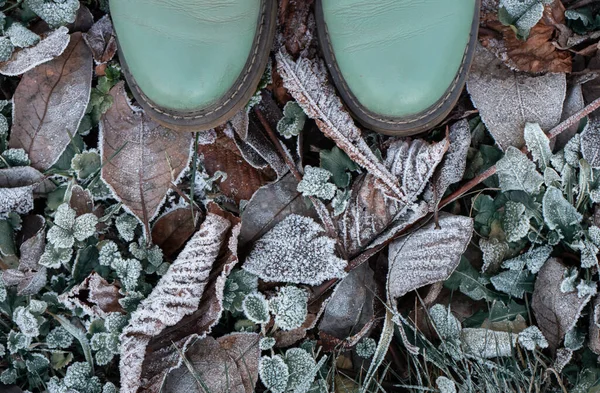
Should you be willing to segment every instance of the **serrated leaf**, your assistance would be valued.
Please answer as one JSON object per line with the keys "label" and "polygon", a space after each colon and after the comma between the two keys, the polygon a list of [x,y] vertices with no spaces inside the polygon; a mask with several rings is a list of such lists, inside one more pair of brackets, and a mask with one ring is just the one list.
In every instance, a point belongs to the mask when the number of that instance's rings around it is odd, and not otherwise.
{"label": "serrated leaf", "polygon": [[522,73],[513,72],[491,53],[478,44],[467,84],[468,91],[475,106],[479,109],[480,115],[490,132],[501,149],[505,150],[510,146],[521,148],[525,143],[523,130],[527,122],[538,123],[543,130],[549,130],[560,122],[566,91],[566,78],[564,73],[550,73],[538,76]]}
{"label": "serrated leaf", "polygon": [[149,222],[157,213],[171,187],[172,182],[177,180],[187,167],[191,151],[192,133],[174,131],[157,124],[144,113],[135,111],[130,107],[124,87],[124,82],[120,82],[109,91],[114,100],[114,104],[103,116],[101,122],[101,153],[103,165],[101,173],[103,179],[112,189],[117,198],[147,227]]}
{"label": "serrated leaf", "polygon": [[538,172],[535,164],[527,158],[527,156],[514,147],[510,146],[506,151],[505,155],[501,160],[497,162],[496,166],[500,184],[502,191],[519,190],[532,194],[539,192],[541,186],[544,182],[542,175]]}
{"label": "serrated leaf", "polygon": [[64,53],[55,59],[34,69],[23,76],[15,92],[13,110],[13,124],[9,144],[10,148],[22,148],[28,153],[32,167],[42,171],[48,169],[58,160],[76,132],[87,107],[90,95],[92,78],[92,55],[79,33],[74,33]]}
{"label": "serrated leaf", "polygon": [[308,116],[316,121],[321,131],[335,142],[352,160],[366,169],[383,184],[394,197],[403,200],[405,197],[399,188],[397,180],[378,159],[361,136],[361,130],[357,127],[349,114],[344,108],[336,94],[333,86],[329,83],[325,66],[322,62],[301,57],[295,62],[285,51],[281,51],[276,54],[277,62],[277,68],[287,90],[296,100]]}
{"label": "serrated leaf", "polygon": [[528,149],[531,153],[534,160],[538,165],[542,172],[548,168],[550,164],[550,160],[552,156],[552,152],[550,148],[550,141],[544,132],[537,123],[526,123],[524,131],[524,137]]}
{"label": "serrated leaf", "polygon": [[563,280],[566,267],[558,258],[550,258],[544,265],[538,274],[533,294],[531,306],[539,327],[546,338],[551,349],[556,350],[560,344],[565,334],[574,327],[578,320],[584,307],[591,300],[591,295],[579,298],[576,292],[562,293],[560,289]]}
{"label": "serrated leaf", "polygon": [[132,315],[128,325],[123,331],[121,338],[121,357],[120,364],[122,393],[135,393],[140,386],[140,378],[142,374],[142,364],[146,355],[146,348],[151,338],[159,334],[168,327],[176,324],[186,316],[193,313],[197,310],[211,271],[212,266],[218,255],[230,225],[228,221],[223,218],[213,214],[209,214],[198,232],[192,237],[178,257],[147,298],[141,302],[137,309]]}
{"label": "serrated leaf", "polygon": [[389,299],[398,299],[407,293],[420,287],[447,279],[460,263],[460,258],[471,238],[473,231],[473,220],[467,217],[455,216],[444,213],[439,216],[439,229],[436,228],[436,224],[432,222],[410,234],[391,243],[389,251],[389,271],[387,281],[387,295]]}

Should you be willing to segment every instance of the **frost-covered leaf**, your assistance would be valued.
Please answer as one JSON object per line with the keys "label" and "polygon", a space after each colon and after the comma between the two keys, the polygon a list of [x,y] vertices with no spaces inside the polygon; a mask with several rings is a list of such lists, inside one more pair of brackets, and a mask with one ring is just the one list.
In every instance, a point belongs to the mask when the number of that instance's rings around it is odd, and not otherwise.
{"label": "frost-covered leaf", "polygon": [[275,338],[271,337],[264,337],[260,339],[260,341],[259,346],[261,351],[269,350],[269,349],[273,348],[276,343],[276,342]]}
{"label": "frost-covered leaf", "polygon": [[534,351],[536,347],[543,348],[548,348],[548,343],[546,339],[543,334],[537,326],[530,326],[518,334],[518,341],[521,346],[530,351]]}
{"label": "frost-covered leaf", "polygon": [[244,265],[244,269],[266,281],[283,282],[314,285],[318,285],[326,280],[344,277],[345,273],[346,261],[335,256],[335,240],[322,235],[323,231],[322,227],[310,218],[293,214],[288,216],[256,242]]}
{"label": "frost-covered leaf", "polygon": [[115,225],[119,234],[123,240],[128,242],[133,240],[135,235],[135,231],[139,223],[134,216],[124,213],[120,215],[115,219]]}
{"label": "frost-covered leaf", "polygon": [[[0,74],[11,76],[15,76],[23,74],[28,71],[63,54],[71,39],[68,27],[61,27],[44,36],[38,44],[32,47],[20,50],[16,50],[11,57],[0,64]],[[76,39],[75,34],[73,39]]]}
{"label": "frost-covered leaf", "polygon": [[117,47],[116,39],[114,33],[112,24],[109,15],[106,15],[94,23],[94,24],[87,33],[84,33],[83,38],[91,49],[95,62],[101,64],[106,63],[112,59],[116,53]]}
{"label": "frost-covered leaf", "polygon": [[530,218],[525,213],[527,208],[522,203],[511,201],[506,201],[502,223],[508,242],[517,242],[528,234],[530,227]]}
{"label": "frost-covered leaf", "polygon": [[450,309],[440,304],[437,304],[429,309],[429,315],[439,337],[444,340],[453,339],[458,339],[462,328],[460,323],[456,317],[451,313]]}
{"label": "frost-covered leaf", "polygon": [[40,333],[39,329],[40,329],[41,324],[44,320],[43,319],[39,320],[36,316],[32,314],[28,308],[23,307],[19,307],[13,311],[13,319],[23,334],[28,337],[33,338],[37,337]]}
{"label": "frost-covered leaf", "polygon": [[275,316],[275,324],[284,331],[288,331],[301,327],[307,316],[307,310],[308,294],[305,290],[292,286],[287,286],[280,289],[278,295],[269,301],[269,305],[272,312]]}
{"label": "frost-covered leaf", "polygon": [[123,330],[120,365],[121,375],[121,393],[135,393],[139,387],[142,367],[146,352],[146,347],[152,337],[157,335],[165,329],[178,323],[184,316],[192,313],[197,310],[208,279],[211,268],[216,259],[230,225],[228,221],[214,214],[209,214],[199,230],[186,245],[184,249],[170,267],[167,273],[162,277],[149,296],[143,301],[132,315],[128,326]]}
{"label": "frost-covered leaf", "polygon": [[82,39],[80,33],[74,33],[65,53],[49,62],[37,67],[23,76],[14,95],[13,122],[9,144],[10,148],[23,148],[28,154],[34,168],[44,170],[50,168],[60,157],[76,133],[89,101],[92,77],[92,55]]}
{"label": "frost-covered leaf", "polygon": [[470,218],[445,214],[439,215],[439,223],[440,229],[436,229],[436,224],[432,222],[421,228],[391,243],[389,251],[389,271],[387,281],[388,299],[394,299],[401,297],[407,293],[420,287],[447,279],[459,264],[461,256],[470,241],[473,231],[473,222]]}
{"label": "frost-covered leaf", "polygon": [[190,148],[193,138],[191,133],[176,132],[159,125],[150,119],[146,114],[132,110],[124,89],[124,83],[120,82],[109,91],[115,102],[103,116],[101,122],[101,153],[104,166],[101,171],[103,180],[110,186],[115,194],[132,213],[146,226],[158,212],[173,181],[177,181],[187,166],[190,155]]}
{"label": "frost-covered leaf", "polygon": [[332,180],[338,188],[346,188],[350,184],[351,176],[348,172],[357,171],[359,168],[357,164],[353,161],[340,149],[336,145],[330,150],[324,149],[320,151],[320,167],[332,173]]}
{"label": "frost-covered leaf", "polygon": [[[289,373],[287,388],[288,391],[293,391],[295,392],[300,385],[304,383],[306,378],[311,376],[311,371],[316,367],[316,362],[311,355],[305,350],[301,348],[291,348],[286,351],[284,361],[288,367]],[[314,379],[314,375],[312,375],[311,384]]]}
{"label": "frost-covered leaf", "polygon": [[80,5],[78,0],[24,0],[28,7],[53,28],[70,23],[74,22]]}
{"label": "frost-covered leaf", "polygon": [[466,258],[462,257],[459,265],[449,278],[444,282],[444,286],[452,290],[458,290],[469,297],[474,300],[483,300],[481,299],[491,300],[495,297],[492,291],[489,290],[486,286],[489,282],[489,280],[482,276],[477,271]]}
{"label": "frost-covered leaf", "polygon": [[226,281],[223,296],[223,308],[233,313],[238,313],[243,312],[243,302],[246,296],[250,294],[258,291],[258,277],[242,269],[238,269],[230,274]]}
{"label": "frost-covered leaf", "polygon": [[245,297],[242,304],[242,308],[246,317],[250,320],[257,324],[264,324],[268,323],[270,319],[269,310],[269,304],[265,297],[260,293],[250,293]]}
{"label": "frost-covered leaf", "polygon": [[488,358],[503,357],[512,355],[512,350],[516,344],[517,335],[508,332],[494,331],[483,328],[466,328],[461,331],[461,341],[465,350],[472,355],[477,357]]}
{"label": "frost-covered leaf", "polygon": [[60,295],[58,299],[63,306],[70,310],[76,310],[78,307],[84,313],[94,318],[104,318],[111,313],[116,312],[124,312],[119,302],[122,297],[119,292],[119,288],[113,284],[111,284],[94,271],[80,284],[72,288],[71,290]]}
{"label": "frost-covered leaf", "polygon": [[583,157],[592,168],[600,168],[600,119],[593,117],[589,119],[584,131],[580,134],[580,148]]}
{"label": "frost-covered leaf", "polygon": [[440,393],[455,393],[457,392],[455,383],[451,380],[448,378],[443,376],[439,376],[436,380],[436,385],[437,387],[440,391]]}
{"label": "frost-covered leaf", "polygon": [[335,195],[337,189],[335,185],[328,182],[332,175],[330,172],[324,169],[316,167],[306,166],[303,178],[298,184],[297,191],[302,193],[305,196],[314,196],[326,200],[331,200]]}
{"label": "frost-covered leaf", "polygon": [[550,258],[544,265],[538,274],[533,294],[531,306],[539,326],[547,340],[551,349],[555,350],[563,339],[564,335],[575,326],[585,305],[589,302],[591,296],[579,298],[576,292],[562,293],[560,289],[566,268],[559,259],[554,258]]}
{"label": "frost-covered leaf", "polygon": [[496,271],[504,259],[509,250],[509,245],[505,241],[501,241],[496,238],[492,238],[488,239],[480,238],[479,245],[481,250],[483,254],[483,261],[484,263],[481,270],[483,272]]}
{"label": "frost-covered leaf", "polygon": [[12,43],[16,47],[25,48],[37,44],[40,40],[40,36],[34,33],[28,29],[22,24],[18,22],[13,22],[10,27],[6,30],[5,34],[9,37]]}
{"label": "frost-covered leaf", "polygon": [[533,288],[533,275],[527,271],[523,270],[507,270],[509,271],[504,271],[492,277],[491,281],[495,289],[508,294],[516,298],[522,299],[525,292],[531,292]]}
{"label": "frost-covered leaf", "polygon": [[46,337],[46,343],[50,349],[54,349],[58,348],[59,349],[65,349],[71,346],[73,342],[73,336],[65,329],[61,325],[51,330]]}
{"label": "frost-covered leaf", "polygon": [[377,343],[374,339],[368,337],[364,339],[356,345],[356,352],[358,356],[364,359],[368,359],[372,357],[376,351]]}
{"label": "frost-covered leaf", "polygon": [[518,256],[505,261],[502,266],[508,269],[518,271],[522,270],[526,267],[534,274],[538,272],[550,256],[553,250],[551,246],[544,245],[538,247],[532,248],[526,252]]}
{"label": "frost-covered leaf", "polygon": [[77,175],[78,179],[82,180],[86,179],[97,172],[101,167],[101,160],[100,156],[96,150],[92,149],[75,155],[71,161],[71,167]]}
{"label": "frost-covered leaf", "polygon": [[578,277],[578,273],[577,269],[573,268],[567,268],[564,273],[564,277],[561,283],[560,288],[561,293],[567,293],[576,291],[576,282]]}
{"label": "frost-covered leaf", "polygon": [[277,131],[283,136],[287,139],[289,139],[294,136],[297,136],[304,127],[307,117],[303,110],[296,102],[290,101],[285,106],[283,112],[283,118],[278,122],[277,127]]}
{"label": "frost-covered leaf", "polygon": [[588,268],[594,267],[598,265],[598,260],[597,256],[599,249],[594,243],[589,241],[586,239],[584,240],[579,240],[571,245],[572,248],[580,251],[581,257],[581,267]]}
{"label": "frost-covered leaf", "polygon": [[25,187],[4,188],[0,188],[0,218],[7,218],[9,213],[14,212],[18,214],[25,214],[33,209],[33,187],[29,186],[23,186]]}
{"label": "frost-covered leaf", "polygon": [[4,62],[10,59],[12,54],[14,50],[14,46],[11,41],[8,37],[0,37],[0,62]]}
{"label": "frost-covered leaf", "polygon": [[535,164],[527,158],[527,156],[517,149],[511,146],[507,148],[505,155],[501,160],[497,162],[496,166],[500,184],[502,191],[520,190],[532,194],[539,192],[541,186],[544,182],[543,176],[538,172]]}
{"label": "frost-covered leaf", "polygon": [[537,76],[533,76],[529,74],[513,72],[490,52],[478,45],[467,83],[467,87],[474,105],[478,108],[482,119],[490,132],[501,149],[505,150],[510,146],[521,148],[525,143],[523,131],[526,123],[538,123],[543,130],[549,130],[560,122],[566,91],[566,78],[564,73],[549,73]]}
{"label": "frost-covered leaf", "polygon": [[283,80],[284,85],[289,92],[308,116],[316,121],[321,131],[335,142],[355,162],[368,170],[370,174],[382,182],[392,195],[400,199],[404,199],[403,192],[399,189],[397,180],[378,159],[361,136],[361,131],[354,123],[349,113],[345,111],[340,100],[336,95],[334,87],[329,83],[325,66],[321,61],[314,61],[301,57],[295,62],[287,53],[281,51],[276,54],[277,62],[277,68]]}
{"label": "frost-covered leaf", "polygon": [[192,213],[192,207],[181,207],[167,212],[158,218],[152,227],[152,242],[161,248],[166,257],[171,257],[176,253],[195,232],[198,221],[203,219],[203,215],[199,212]]}
{"label": "frost-covered leaf", "polygon": [[552,153],[550,146],[550,141],[544,132],[537,123],[526,123],[524,131],[524,137],[528,149],[531,153],[534,160],[542,172],[549,166]]}
{"label": "frost-covered leaf", "polygon": [[262,383],[273,393],[284,393],[287,387],[289,376],[289,371],[288,367],[281,356],[275,355],[272,357],[262,357],[259,364],[259,375]]}
{"label": "frost-covered leaf", "polygon": [[583,280],[582,278],[576,288],[577,290],[577,294],[579,298],[583,298],[591,296],[594,296],[597,292],[597,282]]}
{"label": "frost-covered leaf", "polygon": [[572,328],[572,329],[568,331],[565,335],[564,342],[564,347],[572,351],[576,351],[582,348],[585,341],[585,333],[576,328]]}
{"label": "frost-covered leaf", "polygon": [[517,35],[522,39],[526,39],[529,35],[531,29],[539,22],[543,15],[544,11],[544,5],[551,2],[548,0],[500,0],[499,7],[499,18],[502,23],[513,26],[516,30]]}
{"label": "frost-covered leaf", "polygon": [[569,237],[574,235],[578,228],[583,218],[582,216],[572,204],[567,201],[560,190],[552,186],[547,188],[543,198],[543,214],[547,227],[553,230],[558,230],[564,235]]}

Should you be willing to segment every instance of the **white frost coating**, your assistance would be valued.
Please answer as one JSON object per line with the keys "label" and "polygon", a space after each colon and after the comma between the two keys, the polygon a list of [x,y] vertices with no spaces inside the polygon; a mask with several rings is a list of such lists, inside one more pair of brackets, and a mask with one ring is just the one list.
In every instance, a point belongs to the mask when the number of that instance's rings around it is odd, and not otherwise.
{"label": "white frost coating", "polygon": [[402,297],[407,293],[420,287],[447,279],[458,266],[461,256],[465,250],[472,236],[473,230],[473,220],[467,217],[455,216],[443,213],[439,217],[439,223],[440,229],[436,229],[436,224],[432,222],[410,234],[393,242],[390,246],[389,253],[389,270],[387,282],[387,292],[390,300]]}
{"label": "white frost coating", "polygon": [[580,147],[583,158],[586,160],[591,167],[596,169],[600,168],[600,119],[594,118],[589,118],[588,122],[580,137]]}
{"label": "white frost coating", "polygon": [[242,307],[244,314],[248,319],[257,324],[264,324],[268,323],[270,319],[269,310],[269,304],[264,296],[260,293],[256,292],[250,294],[245,297],[242,303]]}
{"label": "white frost coating", "polygon": [[326,200],[330,200],[334,197],[337,190],[336,186],[328,181],[332,175],[329,171],[318,167],[306,166],[303,179],[299,183],[297,189],[300,192],[305,196],[314,196]]}
{"label": "white frost coating", "polygon": [[550,166],[550,161],[552,156],[552,152],[550,146],[550,141],[549,139],[537,123],[526,123],[524,131],[524,136],[528,150],[531,152],[533,158],[537,163],[539,168],[543,171]]}
{"label": "white frost coating", "polygon": [[69,23],[74,23],[80,4],[78,0],[25,0],[25,2],[29,8],[44,20],[51,27],[57,27]]}
{"label": "white frost coating", "polygon": [[307,310],[308,294],[305,290],[292,286],[287,286],[282,288],[277,296],[270,300],[270,308],[273,314],[275,314],[275,324],[283,330],[288,331],[301,327],[305,321],[307,316]]}
{"label": "white frost coating", "polygon": [[497,162],[496,167],[500,185],[502,191],[519,190],[532,194],[538,193],[541,186],[544,182],[543,176],[537,170],[536,166],[532,161],[528,159],[526,155],[512,146],[507,149],[503,158]]}
{"label": "white frost coating", "polygon": [[15,76],[20,75],[30,70],[39,65],[47,62],[61,55],[69,44],[70,39],[68,28],[63,26],[52,32],[35,46],[18,51],[14,53],[11,59],[4,63],[0,64],[0,74],[8,76]]}
{"label": "white frost coating", "polygon": [[518,335],[518,341],[521,346],[530,351],[535,351],[536,346],[543,349],[548,347],[548,343],[546,339],[543,334],[537,326],[529,326]]}
{"label": "white frost coating", "polygon": [[522,203],[511,201],[507,201],[505,205],[505,209],[502,223],[508,242],[515,242],[523,238],[528,234],[530,226],[530,220],[528,216],[524,214],[527,208]]}
{"label": "white frost coating", "polygon": [[272,393],[283,393],[286,389],[289,377],[289,371],[288,367],[280,355],[275,355],[272,357],[267,357],[265,356],[260,359],[259,368],[259,375],[262,382]]}
{"label": "white frost coating", "polygon": [[0,219],[6,218],[10,212],[15,212],[19,214],[25,214],[33,209],[33,186],[24,186],[26,187],[6,188],[0,188]]}
{"label": "white frost coating", "polygon": [[538,123],[543,130],[549,130],[560,122],[564,100],[566,95],[566,77],[564,73],[550,73],[539,76],[534,76],[524,73],[513,72],[492,54],[478,43],[476,52],[467,84],[468,91],[475,106],[479,109],[481,117],[500,148],[504,150],[511,146],[521,148],[525,143],[523,131],[526,123]]}
{"label": "white frost coating", "polygon": [[341,278],[345,276],[344,269],[348,263],[344,260],[339,258],[335,255],[335,240],[321,235],[325,230],[311,218],[291,214],[274,227],[255,243],[254,247],[243,266],[244,269],[266,281],[314,285],[318,285],[327,280],[335,278]]}
{"label": "white frost coating", "polygon": [[22,24],[18,22],[13,22],[10,27],[6,30],[5,34],[9,37],[12,43],[16,47],[20,47],[22,48],[31,46],[37,44],[40,40],[40,36],[34,33],[28,29]]}
{"label": "white frost coating", "polygon": [[212,266],[216,259],[230,225],[226,219],[213,214],[209,214],[198,232],[190,239],[181,253],[147,298],[141,302],[137,310],[133,313],[128,325],[123,331],[121,338],[122,343],[120,364],[121,378],[121,393],[135,393],[139,387],[143,361],[145,357],[146,347],[151,338],[162,332],[166,327],[173,326],[185,316],[196,311],[208,280]]}
{"label": "white frost coating", "polygon": [[494,331],[483,328],[464,328],[461,333],[461,340],[464,350],[471,355],[483,358],[489,358],[511,356],[514,347],[517,339],[517,335],[507,332]]}
{"label": "white frost coating", "polygon": [[437,387],[440,391],[440,393],[456,393],[456,387],[454,382],[446,377],[442,376],[439,376],[436,380],[436,385]]}

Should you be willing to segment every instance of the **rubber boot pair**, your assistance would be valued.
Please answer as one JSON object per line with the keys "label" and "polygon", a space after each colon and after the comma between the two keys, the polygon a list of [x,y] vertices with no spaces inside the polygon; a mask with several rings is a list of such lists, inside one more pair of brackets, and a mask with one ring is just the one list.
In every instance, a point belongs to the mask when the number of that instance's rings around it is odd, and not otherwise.
{"label": "rubber boot pair", "polygon": [[[334,82],[345,104],[357,120],[369,129],[391,135],[410,135],[431,129],[445,118],[460,96],[474,51],[479,15],[479,0],[316,0],[315,9],[320,47]],[[110,0],[110,10],[119,44],[121,61],[127,81],[137,101],[154,120],[174,129],[196,131],[209,129],[224,123],[245,106],[255,91],[268,62],[276,28],[277,0]]]}

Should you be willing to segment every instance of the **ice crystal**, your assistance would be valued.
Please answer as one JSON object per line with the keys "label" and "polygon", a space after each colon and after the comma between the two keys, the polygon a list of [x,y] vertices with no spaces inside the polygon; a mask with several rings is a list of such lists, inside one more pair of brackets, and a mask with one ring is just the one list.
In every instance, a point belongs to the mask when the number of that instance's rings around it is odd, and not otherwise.
{"label": "ice crystal", "polygon": [[270,319],[269,310],[269,304],[263,294],[257,292],[247,295],[244,300],[242,306],[245,316],[250,320],[257,324],[264,324],[268,323]]}
{"label": "ice crystal", "polygon": [[461,326],[457,318],[444,306],[440,304],[437,304],[429,309],[429,314],[439,336],[443,339],[455,339],[460,336]]}
{"label": "ice crystal", "polygon": [[504,157],[497,162],[496,166],[500,184],[502,191],[519,190],[532,194],[538,193],[544,180],[541,174],[537,172],[536,165],[526,157],[527,156],[517,149],[511,146],[507,149]]}
{"label": "ice crystal", "polygon": [[511,201],[506,201],[503,221],[503,226],[508,242],[515,242],[523,238],[528,234],[530,227],[530,222],[529,217],[525,214],[526,208],[522,203]]}
{"label": "ice crystal", "polygon": [[120,236],[127,242],[132,241],[135,235],[135,230],[139,223],[137,219],[133,216],[126,213],[122,213],[115,221],[116,227]]}
{"label": "ice crystal", "polygon": [[61,349],[65,349],[71,346],[73,341],[73,336],[65,329],[61,326],[59,326],[50,331],[46,337],[46,342],[49,348],[54,349],[56,348]]}
{"label": "ice crystal", "polygon": [[7,348],[11,354],[14,354],[21,350],[28,348],[31,343],[31,337],[25,335],[25,334],[21,333],[11,330],[8,335],[7,340]]}
{"label": "ice crystal", "polygon": [[75,172],[80,180],[86,179],[98,171],[101,167],[101,160],[100,156],[97,151],[93,150],[89,150],[75,155],[71,161],[71,167]]}
{"label": "ice crystal", "polygon": [[37,44],[40,40],[40,36],[34,33],[18,22],[13,22],[10,27],[6,30],[5,35],[9,37],[12,43],[16,47],[25,48]]}
{"label": "ice crystal", "polygon": [[30,162],[27,152],[23,149],[19,148],[15,148],[13,149],[9,149],[3,152],[2,151],[2,156],[3,160],[11,166],[29,166]]}
{"label": "ice crystal", "polygon": [[543,334],[537,326],[530,326],[518,334],[518,341],[521,346],[526,349],[530,351],[535,351],[536,346],[543,349],[548,347],[548,343],[546,339]]}
{"label": "ice crystal", "polygon": [[80,4],[78,0],[25,0],[25,4],[27,4],[31,10],[46,22],[52,28],[74,22]]}
{"label": "ice crystal", "polygon": [[40,333],[39,329],[41,324],[36,317],[27,308],[23,307],[17,307],[13,313],[13,319],[23,334],[28,337],[33,338],[37,337]]}
{"label": "ice crystal", "polygon": [[271,310],[275,316],[275,324],[283,330],[287,331],[295,329],[301,326],[305,321],[307,314],[308,293],[304,290],[293,286],[287,286],[282,288],[281,288],[277,296],[270,300],[270,306]]}
{"label": "ice crystal", "polygon": [[455,393],[457,392],[456,387],[454,382],[446,377],[442,376],[439,376],[436,380],[436,385],[439,390],[440,390],[440,393]]}
{"label": "ice crystal", "polygon": [[290,101],[284,106],[283,115],[284,117],[278,122],[277,127],[277,131],[283,136],[287,139],[297,136],[304,127],[307,117],[301,107],[295,102]]}
{"label": "ice crystal", "polygon": [[14,46],[9,38],[5,36],[1,36],[3,37],[0,37],[0,61],[2,62],[6,61],[10,59],[14,50]]}
{"label": "ice crystal", "polygon": [[262,382],[268,390],[274,393],[281,393],[285,392],[288,383],[289,375],[289,371],[288,367],[281,356],[275,355],[272,357],[261,357],[259,364],[259,375]]}
{"label": "ice crystal", "polygon": [[337,189],[335,185],[328,182],[332,175],[330,172],[324,169],[316,167],[306,166],[303,179],[298,183],[297,190],[305,196],[314,196],[326,200],[331,200],[335,196]]}
{"label": "ice crystal", "polygon": [[92,350],[96,352],[95,355],[96,363],[99,365],[106,365],[113,359],[115,355],[119,354],[119,345],[120,343],[118,334],[107,333],[101,332],[93,335],[90,344]]}
{"label": "ice crystal", "polygon": [[567,268],[565,271],[564,277],[561,283],[560,287],[560,291],[563,293],[575,292],[576,288],[575,282],[576,282],[578,275],[578,271],[574,268],[570,268],[572,269]]}
{"label": "ice crystal", "polygon": [[273,348],[276,343],[276,342],[275,338],[271,337],[263,337],[262,339],[261,337],[259,344],[259,348],[264,351],[264,350],[268,350],[272,348]]}
{"label": "ice crystal", "polygon": [[[287,386],[287,391],[294,391],[310,377],[311,372],[316,365],[316,363],[312,356],[306,351],[300,348],[290,348],[286,352],[284,361],[288,367],[289,375]],[[311,384],[314,379],[314,375],[310,382]]]}
{"label": "ice crystal", "polygon": [[254,247],[243,266],[245,270],[256,275],[265,281],[299,283],[313,285],[318,285],[327,280],[335,278],[343,278],[345,274],[346,261],[337,257],[335,253],[335,240],[321,235],[324,229],[312,219],[292,214],[279,223],[256,242]]}
{"label": "ice crystal", "polygon": [[586,297],[595,295],[597,292],[597,283],[592,281],[588,281],[581,279],[579,284],[578,284],[576,288],[577,290],[577,294],[579,298],[584,298]]}
{"label": "ice crystal", "polygon": [[364,359],[368,359],[372,357],[376,351],[377,343],[374,339],[370,338],[366,338],[359,342],[356,346],[356,354],[360,357]]}

